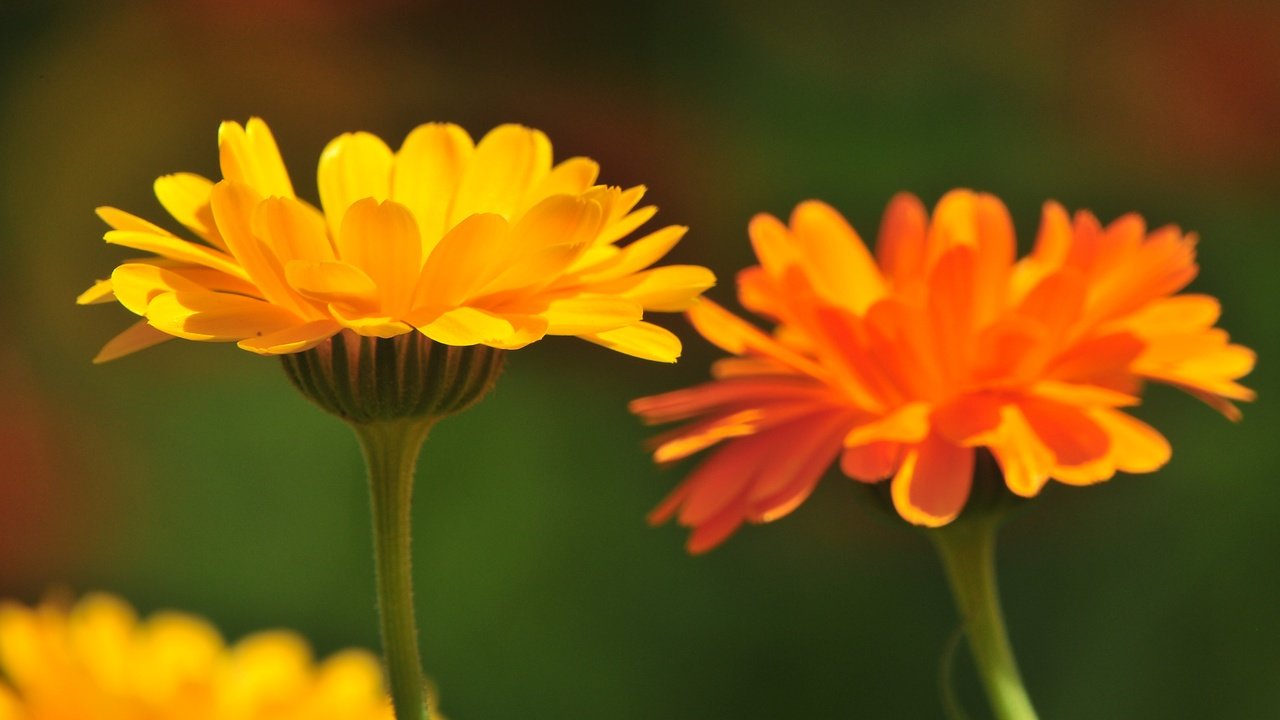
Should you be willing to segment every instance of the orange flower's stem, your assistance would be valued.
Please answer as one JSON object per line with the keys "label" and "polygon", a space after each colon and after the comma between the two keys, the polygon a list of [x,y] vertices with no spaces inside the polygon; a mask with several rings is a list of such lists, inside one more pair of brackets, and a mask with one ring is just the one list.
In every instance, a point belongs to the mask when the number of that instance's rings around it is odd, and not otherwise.
{"label": "orange flower's stem", "polygon": [[1003,513],[987,513],[961,517],[948,525],[928,532],[938,551],[946,571],[950,586],[963,622],[964,630],[988,698],[997,720],[1036,720],[1037,716],[1022,681],[1001,613],[995,574],[995,539]]}
{"label": "orange flower's stem", "polygon": [[377,576],[377,591],[384,656],[387,667],[395,716],[399,720],[424,720],[428,717],[413,600],[410,533],[412,493],[416,460],[432,423],[418,419],[404,419],[353,425],[362,447],[368,468],[371,493]]}

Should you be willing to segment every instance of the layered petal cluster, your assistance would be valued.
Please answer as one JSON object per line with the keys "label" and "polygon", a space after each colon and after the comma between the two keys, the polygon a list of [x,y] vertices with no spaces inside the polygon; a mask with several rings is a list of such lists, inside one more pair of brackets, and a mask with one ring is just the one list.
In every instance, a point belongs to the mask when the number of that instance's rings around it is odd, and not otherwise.
{"label": "layered petal cluster", "polygon": [[124,720],[394,720],[377,658],[363,651],[344,650],[317,664],[304,641],[292,633],[277,631],[251,635],[228,647],[210,624],[190,615],[168,612],[140,620],[129,606],[114,596],[88,595],[69,609],[50,602],[33,608],[9,602],[0,603],[0,720],[61,720],[103,718]]}
{"label": "layered petal cluster", "polygon": [[923,526],[942,526],[958,516],[969,495],[976,451],[994,455],[1011,492],[1034,497],[1050,479],[1079,486],[1109,479],[1116,472],[1151,472],[1169,460],[1170,446],[1157,431],[1123,411],[1138,403],[1143,381],[1154,380],[1183,388],[1234,419],[1239,415],[1231,400],[1252,400],[1253,393],[1236,382],[1253,368],[1255,355],[1215,326],[1221,309],[1214,297],[1178,293],[1195,277],[1194,238],[1171,226],[1149,231],[1140,217],[1129,214],[1105,226],[1087,211],[1070,216],[1059,204],[1048,202],[1032,253],[1017,260],[1013,226],[1005,206],[993,196],[960,190],[945,195],[930,217],[917,198],[900,194],[887,207],[874,255],[836,210],[813,200],[797,206],[787,225],[767,214],[754,217],[748,229],[759,263],[738,276],[739,302],[777,325],[767,334],[705,299],[687,313],[702,336],[732,355],[715,363],[712,383],[634,401],[631,408],[649,423],[691,422],[657,439],[655,459],[667,463],[715,446],[714,451],[650,517],[657,523],[674,516],[693,531],[688,547],[696,553],[717,545],[744,522],[766,522],[788,513],[807,497],[827,468],[837,461],[845,475],[863,482],[890,481],[893,504],[904,519]]}
{"label": "layered petal cluster", "polygon": [[477,142],[455,124],[425,124],[413,130],[395,152],[376,136],[362,132],[345,134],[328,143],[317,168],[320,209],[297,197],[268,125],[254,117],[246,125],[224,122],[218,135],[222,179],[217,182],[186,172],[156,180],[155,193],[167,212],[199,240],[189,241],[134,215],[106,206],[97,213],[110,226],[105,241],[153,255],[123,263],[78,298],[81,304],[115,300],[143,319],[104,346],[97,360],[109,360],[174,337],[205,341],[235,341],[243,349],[263,354],[287,354],[309,349],[346,328],[364,336],[389,337],[417,331],[442,344],[516,349],[549,335],[574,335],[624,353],[659,361],[674,361],[681,349],[676,336],[642,319],[645,311],[681,311],[715,281],[708,269],[695,266],[651,267],[680,240],[687,228],[669,225],[619,247],[620,242],[652,217],[657,208],[639,205],[646,188],[623,189],[597,184],[598,164],[580,156],[553,165],[550,141],[539,131],[515,125],[498,126]]}

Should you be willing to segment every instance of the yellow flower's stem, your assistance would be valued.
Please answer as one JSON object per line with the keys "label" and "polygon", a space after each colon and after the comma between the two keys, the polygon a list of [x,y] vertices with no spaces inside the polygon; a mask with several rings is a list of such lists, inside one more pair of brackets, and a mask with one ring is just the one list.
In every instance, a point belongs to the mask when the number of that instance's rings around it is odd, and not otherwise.
{"label": "yellow flower's stem", "polygon": [[418,418],[354,424],[368,467],[371,490],[378,600],[384,656],[387,667],[395,716],[399,720],[424,720],[428,717],[413,600],[411,561],[411,506],[416,460],[432,423]]}
{"label": "yellow flower's stem", "polygon": [[961,617],[966,635],[985,690],[997,720],[1036,720],[1037,716],[1022,681],[1002,617],[996,582],[995,563],[995,540],[1002,513],[988,513],[962,517],[948,525],[928,532],[940,555]]}

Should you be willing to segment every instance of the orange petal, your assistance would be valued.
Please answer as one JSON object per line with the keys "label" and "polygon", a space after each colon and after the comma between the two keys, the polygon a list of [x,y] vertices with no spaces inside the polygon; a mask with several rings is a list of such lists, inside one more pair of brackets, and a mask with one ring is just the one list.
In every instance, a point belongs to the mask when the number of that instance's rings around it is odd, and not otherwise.
{"label": "orange petal", "polygon": [[898,408],[891,413],[867,423],[859,425],[848,431],[844,439],[844,446],[850,447],[877,442],[887,441],[905,443],[919,443],[929,434],[930,426],[929,422],[930,404],[923,402],[913,402]]}
{"label": "orange petal", "polygon": [[924,250],[926,230],[928,223],[927,214],[923,205],[917,197],[908,193],[899,193],[889,202],[882,220],[876,246],[876,256],[885,276],[891,279],[895,285],[901,285],[908,280],[923,276]]}
{"label": "orange petal", "polygon": [[934,409],[930,415],[929,422],[935,432],[954,444],[964,446],[970,446],[981,443],[981,439],[998,429],[1001,421],[1001,409],[1007,403],[1004,399],[996,395],[985,393],[973,393],[960,396]]}
{"label": "orange petal", "polygon": [[902,453],[901,443],[889,442],[873,442],[868,444],[844,448],[841,459],[841,469],[847,476],[858,481],[871,483],[881,481],[888,478],[897,472]]}
{"label": "orange petal", "polygon": [[902,463],[891,484],[891,493],[895,508],[904,519],[914,524],[930,527],[945,525],[958,516],[967,501],[972,481],[974,461],[974,449],[954,445],[935,435],[930,435],[923,442],[907,451]]}
{"label": "orange petal", "polygon": [[1007,487],[1014,493],[1023,497],[1034,497],[1048,480],[1054,461],[1054,455],[1040,440],[1028,424],[1023,414],[1016,405],[1006,405],[1002,410],[1001,425],[993,436],[986,440],[986,444],[999,464]]}
{"label": "orange petal", "polygon": [[1090,411],[1090,416],[1110,437],[1110,453],[1116,469],[1130,473],[1154,472],[1169,461],[1172,451],[1170,444],[1159,432],[1145,423],[1122,412],[1103,408]]}
{"label": "orange petal", "polygon": [[1030,427],[1039,439],[1053,454],[1056,466],[1078,466],[1088,464],[1106,456],[1110,449],[1110,439],[1107,433],[1083,410],[1074,406],[1044,399],[1028,398],[1020,401],[1019,406]]}
{"label": "orange petal", "polygon": [[[848,422],[840,412],[795,420],[788,425],[796,428],[793,442],[787,443],[781,451],[771,454],[758,469],[755,481],[747,497],[749,514],[748,519],[754,522],[772,522],[790,513],[807,499],[841,450],[840,439]],[[779,441],[791,439],[783,436]]]}
{"label": "orange petal", "polygon": [[687,311],[687,317],[704,338],[730,353],[743,354],[749,351],[758,353],[818,378],[824,377],[828,374],[818,365],[783,346],[751,325],[738,318],[710,300],[703,298]]}
{"label": "orange petal", "polygon": [[734,533],[744,522],[745,518],[741,513],[733,512],[727,512],[695,528],[686,544],[687,551],[691,554],[698,555],[709,551],[721,543]]}
{"label": "orange petal", "polygon": [[752,481],[756,469],[771,452],[776,452],[778,447],[774,441],[777,436],[777,430],[733,440],[712,453],[684,482],[689,488],[679,511],[679,523],[686,526],[696,527],[714,518],[735,505],[736,511],[745,520],[745,507],[742,503]]}
{"label": "orange petal", "polygon": [[826,398],[825,387],[805,377],[749,378],[736,378],[705,383],[700,385],[631,401],[628,409],[639,416],[649,425],[678,421],[730,407],[745,406],[755,407],[766,404],[798,402],[819,403]]}
{"label": "orange petal", "polygon": [[842,216],[830,206],[818,201],[808,201],[798,205],[791,217],[791,228],[794,245],[807,271],[808,276],[817,292],[834,304],[844,306],[856,314],[863,314],[869,306],[885,294],[885,283],[878,267],[862,240]]}

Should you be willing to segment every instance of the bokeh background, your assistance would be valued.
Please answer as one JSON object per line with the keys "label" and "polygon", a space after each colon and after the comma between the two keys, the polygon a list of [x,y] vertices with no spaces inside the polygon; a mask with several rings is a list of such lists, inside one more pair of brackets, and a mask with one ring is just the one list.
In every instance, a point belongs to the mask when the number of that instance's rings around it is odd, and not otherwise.
{"label": "bokeh background", "polygon": [[[216,176],[216,124],[260,114],[273,126],[301,194],[314,198],[314,162],[327,139],[354,128],[375,131],[395,145],[418,122],[451,119],[477,134],[511,120],[547,130],[560,158],[583,153],[600,160],[610,184],[646,183],[664,221],[693,227],[673,258],[711,266],[723,279],[711,296],[731,302],[733,273],[750,262],[744,226],[754,212],[787,213],[798,200],[819,196],[840,208],[870,238],[892,193],[911,189],[930,203],[955,185],[993,191],[1007,201],[1025,247],[1048,197],[1113,218],[1129,210],[1200,232],[1202,272],[1194,287],[1223,298],[1225,327],[1261,355],[1250,383],[1262,397],[1235,426],[1192,399],[1157,388],[1139,413],[1171,437],[1176,456],[1163,471],[1078,491],[1054,486],[1004,532],[1000,561],[1005,608],[1029,688],[1046,718],[1266,718],[1280,713],[1280,552],[1275,318],[1280,257],[1280,5],[1267,2],[892,2],[441,3],[202,0],[145,3],[4,1],[0,17],[0,595],[34,601],[53,588],[117,591],[145,611],[174,607],[210,616],[231,639],[268,626],[300,629],[323,655],[346,645],[377,647],[367,507],[358,450],[348,430],[295,395],[276,364],[229,347],[176,342],[100,367],[88,361],[131,317],[117,306],[74,307],[71,299],[128,253],[105,245],[92,208],[105,203],[161,219],[150,181],[179,169]],[[747,529],[707,557],[687,557],[680,529],[646,527],[642,517],[687,471],[653,468],[641,447],[647,432],[624,409],[630,398],[700,381],[713,354],[677,316],[658,318],[687,339],[686,357],[674,368],[645,363],[573,340],[548,340],[513,356],[495,395],[469,413],[438,426],[419,470],[415,547],[426,660],[449,715],[460,720],[938,718],[938,657],[957,620],[928,542],[864,509],[855,486],[833,473],[807,505],[777,524]],[[976,717],[984,711],[967,655],[957,670],[964,699]]]}

